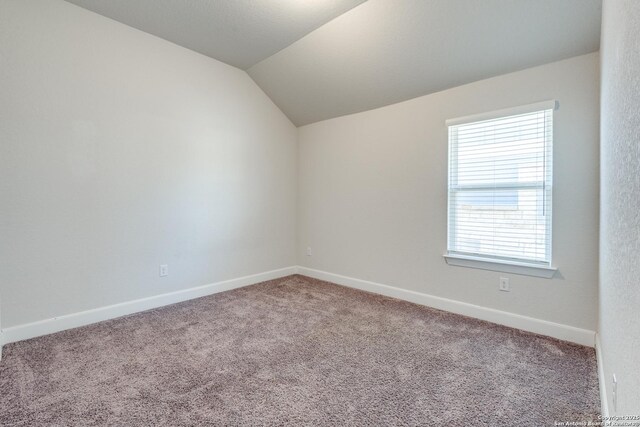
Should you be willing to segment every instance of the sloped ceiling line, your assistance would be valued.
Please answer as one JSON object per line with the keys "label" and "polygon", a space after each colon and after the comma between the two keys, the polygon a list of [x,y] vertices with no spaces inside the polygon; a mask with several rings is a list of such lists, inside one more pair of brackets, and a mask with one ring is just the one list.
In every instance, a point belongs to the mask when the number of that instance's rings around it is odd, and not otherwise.
{"label": "sloped ceiling line", "polygon": [[486,78],[599,50],[601,11],[601,0],[367,0],[170,0],[66,0],[106,16],[248,71],[256,82],[297,126],[380,107]]}

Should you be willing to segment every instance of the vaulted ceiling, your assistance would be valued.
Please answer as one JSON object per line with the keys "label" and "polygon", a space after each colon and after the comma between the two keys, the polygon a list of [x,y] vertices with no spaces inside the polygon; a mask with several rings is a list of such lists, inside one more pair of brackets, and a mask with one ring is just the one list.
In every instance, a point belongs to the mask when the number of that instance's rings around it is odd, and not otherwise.
{"label": "vaulted ceiling", "polygon": [[600,36],[601,0],[367,0],[201,0],[66,0],[88,9],[248,71],[250,75],[297,126],[342,115],[371,109],[486,78],[598,50]]}
{"label": "vaulted ceiling", "polygon": [[66,0],[72,3],[133,27],[245,70],[255,64],[279,51],[327,22],[366,0]]}

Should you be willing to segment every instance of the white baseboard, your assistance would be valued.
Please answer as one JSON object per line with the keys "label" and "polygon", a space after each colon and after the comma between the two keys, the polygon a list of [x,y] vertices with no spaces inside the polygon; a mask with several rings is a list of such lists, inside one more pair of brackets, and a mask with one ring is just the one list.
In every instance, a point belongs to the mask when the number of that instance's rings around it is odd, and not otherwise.
{"label": "white baseboard", "polygon": [[471,317],[563,340],[591,347],[595,346],[595,332],[588,330],[498,310],[399,288],[304,267],[298,266],[297,273],[314,278],[331,282],[345,286],[388,296],[446,311]]}
{"label": "white baseboard", "polygon": [[187,289],[70,314],[7,328],[0,331],[0,359],[2,352],[2,345],[90,324],[176,303],[298,273],[318,279],[399,299],[503,325],[592,347],[595,345],[595,332],[565,325],[430,295],[372,282],[298,266],[294,266]]}
{"label": "white baseboard", "polygon": [[291,275],[296,273],[297,267],[293,266],[219,282],[135,300],[93,309],[11,327],[2,330],[0,336],[0,356],[2,345],[82,326],[180,302],[225,291],[247,286],[261,282]]}
{"label": "white baseboard", "polygon": [[596,355],[598,370],[599,385],[601,405],[601,414],[604,419],[609,418],[609,411],[607,394],[606,389],[606,383],[607,383],[605,375],[603,359],[602,350],[602,346],[600,338],[600,334],[596,333],[595,343]]}

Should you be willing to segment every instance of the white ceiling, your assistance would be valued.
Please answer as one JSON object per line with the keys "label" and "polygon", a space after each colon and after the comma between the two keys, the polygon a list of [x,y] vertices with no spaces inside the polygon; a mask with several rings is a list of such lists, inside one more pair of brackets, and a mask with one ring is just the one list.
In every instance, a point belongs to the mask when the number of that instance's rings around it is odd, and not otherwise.
{"label": "white ceiling", "polygon": [[297,126],[342,115],[371,109],[486,78],[598,50],[600,36],[601,0],[369,0],[321,27],[290,46],[249,69],[251,76]]}
{"label": "white ceiling", "polygon": [[246,69],[289,45],[320,26],[365,0],[66,0],[82,7],[242,69]]}
{"label": "white ceiling", "polygon": [[66,0],[88,9],[248,71],[250,75],[297,126],[379,107],[478,80],[598,50],[600,36],[601,0],[367,0],[267,0]]}

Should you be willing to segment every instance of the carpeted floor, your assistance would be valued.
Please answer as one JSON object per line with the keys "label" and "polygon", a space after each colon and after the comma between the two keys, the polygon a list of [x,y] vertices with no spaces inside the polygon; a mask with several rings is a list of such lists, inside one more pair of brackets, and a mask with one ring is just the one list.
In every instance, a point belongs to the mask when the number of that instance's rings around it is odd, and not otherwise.
{"label": "carpeted floor", "polygon": [[293,276],[65,332],[7,345],[0,367],[0,425],[113,426],[288,425],[324,425],[525,426],[553,426],[555,421],[597,420],[599,405],[595,355],[592,349],[299,276]]}

